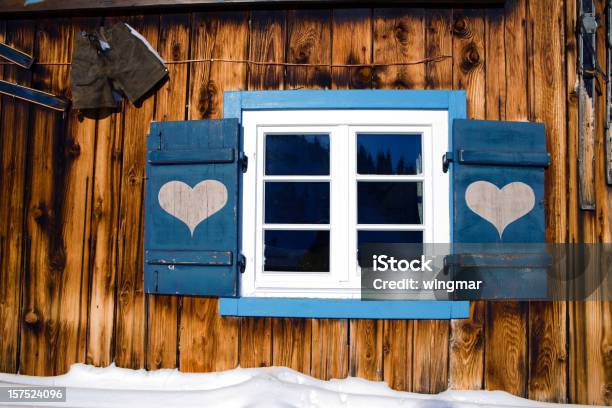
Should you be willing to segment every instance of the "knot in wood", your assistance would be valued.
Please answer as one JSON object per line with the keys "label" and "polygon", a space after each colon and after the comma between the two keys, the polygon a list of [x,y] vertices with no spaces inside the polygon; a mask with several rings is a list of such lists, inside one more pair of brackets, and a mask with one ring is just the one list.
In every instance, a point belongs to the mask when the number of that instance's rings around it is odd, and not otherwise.
{"label": "knot in wood", "polygon": [[453,28],[453,34],[459,37],[465,37],[469,36],[469,31],[467,21],[464,17],[459,17],[454,21]]}
{"label": "knot in wood", "polygon": [[180,60],[181,58],[181,45],[178,43],[174,43],[172,47],[172,51],[173,59],[176,60]]}
{"label": "knot in wood", "polygon": [[81,151],[80,145],[74,140],[70,140],[66,148],[66,155],[71,158],[75,158],[79,156]]}
{"label": "knot in wood", "polygon": [[394,31],[394,33],[396,40],[402,44],[407,44],[409,40],[409,31],[406,23],[402,21],[401,21],[395,26]]}
{"label": "knot in wood", "polygon": [[32,217],[36,223],[42,226],[47,225],[52,215],[52,211],[48,208],[44,202],[40,202],[32,208]]}
{"label": "knot in wood", "polygon": [[37,324],[40,320],[40,318],[37,312],[33,310],[30,310],[25,314],[24,319],[25,323],[29,325],[33,325]]}
{"label": "knot in wood", "polygon": [[370,84],[372,76],[372,69],[369,67],[360,67],[354,71],[353,84],[358,88],[368,88]]}
{"label": "knot in wood", "polygon": [[464,47],[463,52],[463,56],[461,64],[461,67],[464,72],[468,72],[474,69],[479,66],[481,62],[480,53],[476,44],[472,42]]}

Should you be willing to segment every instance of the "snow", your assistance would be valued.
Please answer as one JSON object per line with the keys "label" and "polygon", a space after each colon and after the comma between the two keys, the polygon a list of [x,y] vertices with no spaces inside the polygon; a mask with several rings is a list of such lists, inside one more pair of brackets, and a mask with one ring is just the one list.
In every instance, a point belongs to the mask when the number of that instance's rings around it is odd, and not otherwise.
{"label": "snow", "polygon": [[240,368],[214,373],[186,373],[168,369],[152,371],[124,369],[112,365],[104,369],[82,364],[74,364],[67,374],[53,377],[37,377],[0,373],[0,388],[11,385],[54,386],[66,387],[67,403],[38,403],[34,405],[14,404],[9,406],[0,402],[0,406],[39,407],[45,406],[66,407],[119,407],[123,408],[212,407],[286,408],[293,407],[408,407],[431,408],[529,407],[556,408],[578,406],[534,402],[499,391],[448,391],[435,395],[431,395],[393,391],[384,382],[375,382],[351,377],[340,380],[322,381],[284,367],[252,368]]}

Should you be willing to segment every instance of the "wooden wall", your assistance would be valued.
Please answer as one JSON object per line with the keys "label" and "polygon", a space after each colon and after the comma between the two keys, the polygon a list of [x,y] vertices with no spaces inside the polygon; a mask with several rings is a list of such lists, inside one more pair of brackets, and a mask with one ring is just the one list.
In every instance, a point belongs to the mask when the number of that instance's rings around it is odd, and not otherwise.
{"label": "wooden wall", "polygon": [[[597,211],[579,211],[577,201],[577,101],[575,95],[575,0],[506,0],[505,9],[468,10],[401,8],[193,11],[168,14],[0,20],[0,39],[33,53],[40,63],[31,73],[7,64],[0,65],[0,77],[68,96],[72,39],[79,31],[115,21],[128,21],[169,61],[210,58],[325,64],[392,63],[448,55],[437,62],[404,66],[348,67],[265,66],[214,61],[170,64],[170,81],[138,108],[125,102],[119,111],[95,120],[58,114],[6,97],[1,97],[0,150],[0,371],[37,375],[62,374],[75,362],[136,368],[180,367],[182,371],[207,371],[281,364],[324,379],[350,375],[387,382],[395,389],[434,393],[450,388],[505,390],[517,395],[545,401],[567,401],[590,404],[612,404],[612,303],[497,303],[473,302],[470,319],[447,321],[327,320],[322,319],[219,318],[216,299],[144,295],[142,274],[143,202],[146,136],[150,121],[221,118],[224,90],[327,88],[436,89],[467,89],[469,118],[542,121],[546,124],[552,163],[546,174],[548,240],[560,242],[611,242],[612,189],[604,185],[603,96],[598,96],[595,151],[596,171],[590,183],[596,188]],[[601,51],[600,64],[605,65],[605,51]],[[605,1],[598,0],[600,14]]]}

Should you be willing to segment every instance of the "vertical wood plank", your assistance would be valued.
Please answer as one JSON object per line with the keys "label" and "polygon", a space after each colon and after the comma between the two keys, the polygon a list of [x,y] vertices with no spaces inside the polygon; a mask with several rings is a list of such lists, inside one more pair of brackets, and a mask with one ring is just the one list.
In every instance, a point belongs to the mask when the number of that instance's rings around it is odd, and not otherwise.
{"label": "vertical wood plank", "polygon": [[[65,264],[61,277],[62,282],[59,287],[61,302],[59,313],[60,327],[65,328],[67,336],[60,334],[56,346],[64,355],[56,367],[56,373],[67,372],[73,362],[84,362],[86,358],[87,338],[87,323],[89,304],[89,242],[91,222],[91,202],[93,181],[96,128],[96,120],[85,118],[72,111],[67,116],[67,129],[63,146],[63,158],[59,159],[63,166],[62,173],[63,186],[55,185],[56,193],[62,193],[61,209],[62,235]],[[101,24],[101,19],[96,17],[89,18],[77,18],[72,21],[73,36],[83,31],[90,31]],[[69,53],[72,48],[72,37],[62,39],[63,47],[67,48]]]}
{"label": "vertical wood plank", "polygon": [[[332,49],[332,64],[367,64],[372,62],[372,22],[370,9],[334,9],[332,19],[332,30],[333,34]],[[332,89],[369,89],[372,84],[372,69],[368,67],[332,67]]]}
{"label": "vertical wood plank", "polygon": [[[0,195],[3,199],[3,204],[0,208],[0,372],[15,373],[18,368],[19,329],[22,316],[20,303],[21,298],[23,271],[22,257],[24,250],[24,220],[27,152],[28,146],[29,103],[3,96],[0,101],[2,108],[0,127],[0,158],[2,165],[2,172],[0,176]],[[0,31],[4,41],[8,44],[32,54],[34,49],[34,21],[6,21],[6,36],[4,36],[4,22],[0,24]],[[15,82],[28,86],[31,82],[32,76],[30,72],[15,66],[6,65],[3,69],[3,79],[11,82]]]}
{"label": "vertical wood plank", "polygon": [[311,375],[317,378],[328,380],[332,378],[343,378],[347,377],[349,372],[348,355],[349,346],[348,321],[345,319],[312,319],[311,371]]}
{"label": "vertical wood plank", "polygon": [[[487,10],[485,31],[486,37],[486,117],[490,120],[527,120],[526,103],[527,99],[526,64],[526,56],[525,52],[526,42],[524,21],[525,17],[525,7],[520,0],[506,2],[505,10]],[[526,396],[527,370],[527,304],[519,302],[504,302],[496,301],[486,303],[484,370],[484,387],[489,390],[501,390],[520,396]]]}
{"label": "vertical wood plank", "polygon": [[[287,62],[305,64],[331,64],[331,10],[289,10],[287,17]],[[302,67],[288,66],[286,70],[286,88],[291,89],[309,88],[328,89],[331,85],[331,71],[329,66]]]}
{"label": "vertical wood plank", "polygon": [[[454,10],[453,17],[453,89],[465,89],[467,94],[467,113],[469,119],[484,119],[486,115],[485,70],[485,28],[483,12],[474,10]],[[485,305],[483,301],[471,302],[469,319],[451,321],[450,326],[451,333],[450,348],[450,384],[452,388],[461,389],[481,389],[483,384],[484,340],[483,326],[485,309]]]}
{"label": "vertical wood plank", "polygon": [[95,151],[91,224],[90,235],[90,268],[91,280],[87,351],[86,363],[98,366],[107,366],[112,363],[114,356],[113,344],[115,327],[116,286],[117,272],[117,238],[121,175],[122,144],[123,140],[122,129],[123,124],[121,110],[104,113],[98,118]]}
{"label": "vertical wood plank", "polygon": [[383,378],[383,320],[355,319],[350,319],[349,368],[350,375],[380,382]]}
{"label": "vertical wood plank", "polygon": [[310,364],[311,342],[312,330],[311,319],[273,318],[272,345],[272,362],[274,366],[283,366],[288,367],[303,373],[310,373]]}
{"label": "vertical wood plank", "polygon": [[[146,365],[147,369],[172,368],[177,367],[178,337],[178,296],[166,295],[147,295],[148,313],[147,348],[147,358]],[[184,120],[186,115],[188,64],[168,64],[169,79],[159,90],[156,95],[156,102],[154,115],[155,121]],[[163,60],[185,60],[189,58],[190,35],[190,14],[163,14],[160,18],[158,52]]]}
{"label": "vertical wood plank", "polygon": [[[234,368],[239,362],[241,340],[239,319],[219,316],[217,299],[186,297],[183,301],[180,318],[179,347],[180,366],[183,371],[210,371]],[[244,12],[230,12],[226,13],[194,13],[192,24],[192,58],[213,58],[246,59],[248,54],[248,14]],[[248,69],[245,64],[216,62],[195,63],[190,66],[190,103],[188,115],[192,119],[221,118],[223,109],[223,91],[245,89]]]}
{"label": "vertical wood plank", "polygon": [[[79,326],[65,325],[60,319],[71,319],[73,310],[60,316],[62,300],[62,286],[67,263],[66,250],[62,229],[63,221],[62,195],[69,158],[65,156],[65,123],[61,114],[35,107],[32,111],[31,136],[32,152],[29,177],[27,183],[30,190],[27,207],[27,232],[30,243],[30,250],[25,273],[23,306],[24,320],[21,329],[21,349],[28,352],[20,352],[20,372],[32,375],[53,375],[63,368],[68,361],[73,361],[77,358]],[[41,20],[38,25],[35,40],[38,47],[38,59],[65,62],[70,61],[70,48],[65,45],[72,39],[72,28],[69,20]],[[62,95],[68,93],[68,71],[66,66],[36,66],[33,77],[33,87]],[[75,298],[80,298],[80,289]]]}
{"label": "vertical wood plank", "polygon": [[[117,366],[129,368],[144,368],[146,359],[145,350],[146,337],[145,333],[146,319],[144,296],[143,265],[144,260],[143,251],[144,182],[146,157],[146,139],[150,123],[153,118],[155,99],[149,96],[138,108],[126,102],[123,117],[123,158],[121,174],[121,184],[118,237],[118,261],[115,359]],[[149,15],[124,18],[133,28],[146,38],[153,48],[157,50],[159,27],[159,16]]]}
{"label": "vertical wood plank", "polygon": [[[566,161],[567,147],[565,130],[566,122],[565,100],[564,21],[565,16],[562,2],[548,1],[529,2],[527,11],[528,27],[528,54],[532,55],[528,62],[529,80],[530,119],[545,122],[547,134],[547,147],[551,157],[551,164],[546,173],[546,206],[547,242],[565,242],[567,238],[567,184]],[[528,394],[529,398],[547,401],[566,401],[566,310],[564,302],[548,303],[534,302],[529,305],[529,375]]]}
{"label": "vertical wood plank", "polygon": [[[251,24],[249,54],[249,59],[253,61],[262,62],[285,62],[286,36],[286,11],[282,10],[259,10],[251,12]],[[284,89],[285,66],[279,65],[251,65],[249,71],[248,86],[250,90]]]}
{"label": "vertical wood plank", "polygon": [[[373,9],[373,62],[377,64],[415,61],[425,59],[425,17],[423,9]],[[383,378],[393,389],[404,390],[412,390],[413,344],[413,321],[383,321]],[[426,64],[400,66],[378,66],[374,69],[373,78],[373,86],[377,88],[390,89],[425,89],[426,69]],[[432,350],[432,354],[439,354],[436,350]]]}

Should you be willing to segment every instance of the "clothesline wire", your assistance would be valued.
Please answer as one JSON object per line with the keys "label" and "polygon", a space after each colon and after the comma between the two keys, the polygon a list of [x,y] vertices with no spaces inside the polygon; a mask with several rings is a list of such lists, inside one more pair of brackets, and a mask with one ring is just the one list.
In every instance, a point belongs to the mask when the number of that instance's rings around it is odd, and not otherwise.
{"label": "clothesline wire", "polygon": [[[262,66],[277,66],[300,67],[320,67],[343,68],[377,67],[394,66],[403,66],[416,65],[434,62],[439,62],[453,57],[450,55],[441,55],[417,60],[400,62],[378,63],[339,64],[329,63],[302,63],[280,62],[257,61],[245,59],[208,58],[198,59],[192,59],[169,61],[165,61],[165,64],[171,65],[176,64],[182,64],[206,62],[214,62],[235,63]],[[35,62],[34,65],[59,66],[70,66],[71,62]],[[18,65],[9,61],[1,61],[0,65]]]}

